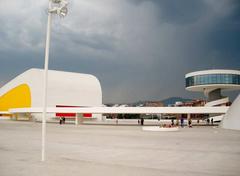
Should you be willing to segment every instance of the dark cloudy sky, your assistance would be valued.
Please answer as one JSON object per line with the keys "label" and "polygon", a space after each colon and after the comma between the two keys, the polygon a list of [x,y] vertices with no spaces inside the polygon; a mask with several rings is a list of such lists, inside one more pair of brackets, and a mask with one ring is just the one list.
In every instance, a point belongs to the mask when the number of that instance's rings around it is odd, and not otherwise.
{"label": "dark cloudy sky", "polygon": [[[53,19],[50,55],[50,69],[93,74],[100,80],[103,91],[103,99],[104,103],[115,102],[132,102],[140,100],[158,100],[172,96],[178,96],[194,98],[202,96],[202,94],[187,92],[184,87],[184,75],[189,72],[205,69],[219,68],[234,69],[240,69],[240,0],[134,0],[70,0],[69,13],[65,19],[59,19],[56,15]],[[44,51],[46,32],[47,12],[48,0],[0,0],[0,87],[22,72],[32,67],[43,68],[44,58]],[[234,92],[231,96],[236,96],[238,92]]]}

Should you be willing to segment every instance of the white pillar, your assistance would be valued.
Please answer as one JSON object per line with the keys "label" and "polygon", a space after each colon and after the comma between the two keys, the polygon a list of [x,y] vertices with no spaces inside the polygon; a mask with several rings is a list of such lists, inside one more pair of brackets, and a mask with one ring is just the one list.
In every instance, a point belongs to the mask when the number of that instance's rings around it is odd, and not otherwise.
{"label": "white pillar", "polygon": [[[51,16],[52,16],[50,12],[48,12],[47,32],[46,42],[45,55],[44,73],[43,90],[43,105],[42,122],[42,155],[41,160],[44,161],[45,161],[45,150],[46,132],[46,118],[47,100],[47,92],[48,74],[48,69],[49,51],[50,43],[51,25]],[[49,0],[49,9],[51,9],[51,1]]]}
{"label": "white pillar", "polygon": [[83,124],[83,119],[84,121],[83,116],[83,115],[84,114],[80,113],[78,115],[78,120],[79,122],[77,123]]}
{"label": "white pillar", "polygon": [[75,118],[75,125],[78,125],[78,113],[76,113]]}

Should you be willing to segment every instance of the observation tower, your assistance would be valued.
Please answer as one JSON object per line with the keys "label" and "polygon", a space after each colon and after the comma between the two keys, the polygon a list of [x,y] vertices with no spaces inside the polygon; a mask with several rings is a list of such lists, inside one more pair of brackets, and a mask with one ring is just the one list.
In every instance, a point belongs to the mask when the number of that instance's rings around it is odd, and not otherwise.
{"label": "observation tower", "polygon": [[222,96],[221,91],[224,90],[229,91],[236,90],[240,90],[240,71],[238,70],[212,69],[214,70],[207,70],[192,72],[185,75],[186,86],[186,90],[198,92],[203,92],[206,97],[207,97],[207,101],[208,101],[205,106],[216,106],[223,105],[229,102],[229,98],[225,96]]}

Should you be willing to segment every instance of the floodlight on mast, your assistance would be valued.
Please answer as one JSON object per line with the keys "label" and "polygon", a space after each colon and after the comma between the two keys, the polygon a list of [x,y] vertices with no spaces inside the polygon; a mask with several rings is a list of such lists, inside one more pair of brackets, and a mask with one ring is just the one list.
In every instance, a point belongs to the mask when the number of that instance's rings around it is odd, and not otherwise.
{"label": "floodlight on mast", "polygon": [[44,161],[45,161],[45,150],[46,132],[46,118],[47,100],[47,91],[48,75],[48,71],[49,53],[50,42],[51,26],[51,20],[52,14],[56,14],[61,17],[65,17],[66,16],[68,11],[67,8],[68,2],[65,0],[49,0],[48,14],[47,31],[46,43],[45,52],[45,60],[44,69],[43,88],[43,104],[42,123],[42,156],[41,160]]}
{"label": "floodlight on mast", "polygon": [[59,15],[61,17],[65,17],[67,15],[68,11],[67,7],[68,3],[66,0],[52,0],[53,7],[50,9],[49,10],[50,13]]}

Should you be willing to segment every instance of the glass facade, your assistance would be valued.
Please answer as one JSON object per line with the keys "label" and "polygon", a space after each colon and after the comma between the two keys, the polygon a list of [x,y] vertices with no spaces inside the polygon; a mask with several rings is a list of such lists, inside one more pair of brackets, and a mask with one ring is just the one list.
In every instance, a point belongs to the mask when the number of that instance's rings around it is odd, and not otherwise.
{"label": "glass facade", "polygon": [[193,86],[201,85],[214,84],[229,84],[240,85],[240,75],[230,74],[208,74],[206,75],[199,75],[186,78],[186,87]]}

